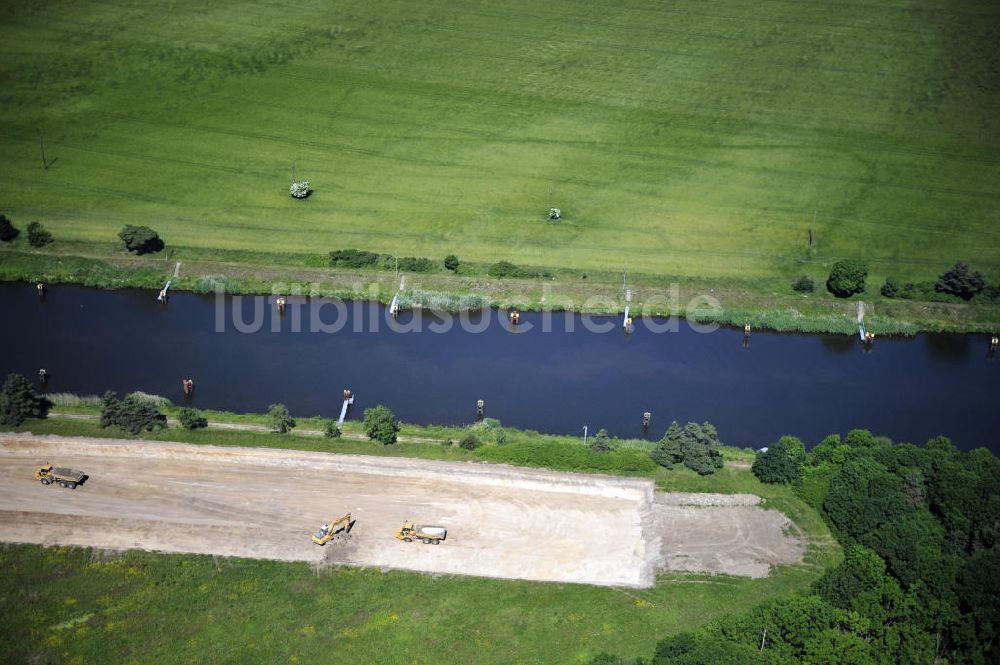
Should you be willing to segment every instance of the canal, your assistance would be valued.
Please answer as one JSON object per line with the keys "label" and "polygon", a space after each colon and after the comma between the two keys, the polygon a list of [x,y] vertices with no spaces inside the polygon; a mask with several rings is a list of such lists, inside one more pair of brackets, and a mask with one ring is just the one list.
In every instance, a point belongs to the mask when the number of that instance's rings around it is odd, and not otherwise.
{"label": "canal", "polygon": [[[173,293],[167,306],[156,302],[155,293],[135,290],[104,291],[57,284],[41,299],[32,285],[0,283],[0,305],[7,321],[0,329],[0,373],[21,372],[34,381],[40,367],[50,374],[49,391],[94,394],[140,390],[201,408],[261,412],[274,402],[284,402],[296,416],[337,416],[343,388],[351,388],[358,398],[350,417],[359,418],[365,407],[384,402],[404,421],[425,424],[459,424],[473,421],[477,399],[485,400],[487,415],[515,427],[570,435],[605,428],[619,437],[640,437],[642,412],[653,412],[649,438],[658,438],[671,420],[713,422],[727,444],[760,447],[789,432],[813,444],[828,434],[863,427],[898,441],[921,442],[943,433],[965,450],[984,445],[997,453],[999,367],[989,355],[985,336],[925,334],[910,338],[879,338],[868,353],[856,336],[787,334],[754,331],[745,345],[743,332],[724,328],[705,334],[680,321],[676,331],[653,331],[640,321],[632,335],[624,335],[616,318],[526,312],[513,332],[502,313],[487,310],[464,320],[422,312],[405,312],[395,325],[387,320],[385,307],[376,304],[294,299],[280,319],[266,300]],[[195,396],[186,401],[180,386],[186,376],[196,380]],[[671,328],[666,321],[652,320],[654,327]]]}

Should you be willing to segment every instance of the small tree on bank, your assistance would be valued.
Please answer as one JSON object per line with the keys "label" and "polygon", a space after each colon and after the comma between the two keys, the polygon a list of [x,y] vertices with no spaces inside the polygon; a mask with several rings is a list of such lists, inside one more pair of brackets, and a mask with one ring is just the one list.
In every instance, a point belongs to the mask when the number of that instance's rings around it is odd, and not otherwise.
{"label": "small tree on bank", "polygon": [[343,434],[337,425],[337,421],[333,419],[326,419],[323,421],[324,427],[323,433],[326,438],[338,438]]}
{"label": "small tree on bank", "polygon": [[954,266],[939,277],[934,287],[936,292],[945,293],[959,297],[965,300],[969,300],[985,288],[986,282],[984,275],[979,272],[972,272],[965,263],[957,262]]}
{"label": "small tree on bank", "polygon": [[9,374],[0,392],[0,425],[19,426],[28,418],[45,418],[53,403],[48,398],[36,394],[32,387],[22,374]]}
{"label": "small tree on bank", "polygon": [[766,451],[758,454],[752,466],[752,471],[757,478],[765,483],[793,483],[800,480],[806,460],[805,446],[801,440],[793,436],[783,436]]}
{"label": "small tree on bank", "polygon": [[368,437],[385,445],[393,444],[397,441],[397,437],[400,427],[399,421],[391,410],[383,404],[364,410],[363,427]]}
{"label": "small tree on bank", "polygon": [[284,434],[288,432],[296,426],[296,422],[289,412],[285,404],[271,404],[267,414],[271,429],[275,432]]}
{"label": "small tree on bank", "polygon": [[450,254],[445,257],[444,261],[444,265],[447,270],[452,271],[456,271],[460,264],[459,260],[457,256],[453,254]]}
{"label": "small tree on bank", "polygon": [[662,467],[671,468],[676,464],[681,463],[701,475],[710,475],[723,466],[721,450],[722,445],[715,427],[707,422],[700,425],[696,423],[688,423],[682,430],[676,421],[673,421],[664,436],[650,453],[651,459]]}
{"label": "small tree on bank", "polygon": [[610,438],[606,429],[600,429],[595,436],[592,437],[589,442],[589,447],[591,451],[599,453],[605,453],[611,451]]}
{"label": "small tree on bank", "polygon": [[163,241],[155,231],[148,227],[142,226],[125,225],[118,235],[128,251],[133,252],[139,255],[161,251],[165,245]]}
{"label": "small tree on bank", "polygon": [[834,296],[845,298],[864,291],[868,268],[864,262],[854,259],[837,261],[833,266],[827,282],[827,288]]}
{"label": "small tree on bank", "polygon": [[39,248],[43,247],[53,242],[53,238],[51,233],[45,229],[43,225],[35,220],[27,225],[27,231],[29,243],[32,247]]}
{"label": "small tree on bank", "polygon": [[18,236],[20,232],[5,215],[0,214],[0,241],[9,242],[13,240]]}

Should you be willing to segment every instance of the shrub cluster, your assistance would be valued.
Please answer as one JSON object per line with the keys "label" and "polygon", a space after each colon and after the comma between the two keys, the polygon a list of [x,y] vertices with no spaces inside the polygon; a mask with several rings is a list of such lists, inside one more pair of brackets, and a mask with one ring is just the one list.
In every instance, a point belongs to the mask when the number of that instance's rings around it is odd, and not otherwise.
{"label": "shrub cluster", "polygon": [[109,391],[102,396],[102,406],[100,424],[102,428],[116,426],[133,434],[137,434],[141,431],[151,431],[155,429],[166,428],[166,416],[160,412],[158,401],[147,396],[137,393],[131,393],[123,400],[118,400],[115,392]]}
{"label": "shrub cluster", "polygon": [[331,266],[337,267],[354,268],[360,268],[369,267],[375,265],[379,259],[379,255],[373,252],[353,249],[334,250],[329,253]]}
{"label": "shrub cluster", "polygon": [[655,465],[647,455],[639,451],[626,449],[616,450],[605,453],[594,453],[586,447],[572,443],[530,442],[516,442],[501,446],[484,446],[476,451],[476,456],[488,461],[522,466],[543,467],[564,470],[578,470],[608,472],[614,472],[631,475],[646,475],[655,470]]}
{"label": "shrub cluster", "polygon": [[814,282],[811,277],[804,275],[793,280],[791,286],[794,291],[801,293],[806,293],[813,292],[815,287]]}
{"label": "shrub cluster", "polygon": [[487,273],[490,276],[498,279],[507,278],[535,278],[542,277],[549,278],[553,275],[548,271],[533,269],[518,266],[507,261],[500,261],[493,264],[488,268]]}
{"label": "shrub cluster", "polygon": [[682,429],[673,421],[662,438],[648,455],[657,464],[666,468],[671,468],[676,464],[681,463],[701,475],[710,475],[723,466],[723,460],[721,450],[722,445],[715,427],[707,422],[700,425],[690,422]]}
{"label": "shrub cluster", "polygon": [[758,454],[752,466],[752,471],[763,483],[792,483],[800,480],[806,459],[805,447],[801,440],[793,436],[784,436],[762,453]]}
{"label": "shrub cluster", "polygon": [[178,417],[182,427],[189,430],[193,430],[207,427],[207,418],[197,409],[185,407],[180,410]]}

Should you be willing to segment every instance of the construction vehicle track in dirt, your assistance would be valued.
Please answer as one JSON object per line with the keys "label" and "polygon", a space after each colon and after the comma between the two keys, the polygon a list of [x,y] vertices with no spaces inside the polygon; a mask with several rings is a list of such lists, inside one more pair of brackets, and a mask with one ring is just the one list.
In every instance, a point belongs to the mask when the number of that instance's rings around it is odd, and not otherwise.
{"label": "construction vehicle track in dirt", "polygon": [[[806,547],[783,514],[756,506],[760,499],[752,495],[670,494],[655,492],[651,480],[547,471],[481,463],[463,463],[255,448],[0,434],[0,541],[137,549],[402,569],[439,573],[647,588],[661,571],[689,571],[764,577],[772,565],[800,562]],[[34,472],[44,460],[81,469],[90,477],[74,492],[53,492],[34,479]],[[448,526],[448,539],[439,547],[413,547],[396,539],[393,534],[405,518]],[[349,537],[319,548],[310,540],[318,525],[349,510],[357,521]]]}

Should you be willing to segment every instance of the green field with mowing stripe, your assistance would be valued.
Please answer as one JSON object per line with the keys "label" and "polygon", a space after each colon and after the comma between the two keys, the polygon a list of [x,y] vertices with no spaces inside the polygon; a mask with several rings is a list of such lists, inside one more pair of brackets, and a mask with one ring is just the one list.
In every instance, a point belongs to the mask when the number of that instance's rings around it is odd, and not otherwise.
{"label": "green field with mowing stripe", "polygon": [[[960,258],[992,277],[1000,275],[998,247],[1000,63],[994,41],[1000,7],[985,0],[826,3],[813,0],[743,0],[647,2],[400,2],[138,2],[123,0],[44,2],[17,0],[0,7],[0,209],[20,227],[41,220],[60,239],[93,244],[94,252],[109,252],[123,223],[150,224],[182,258],[186,247],[320,254],[344,246],[439,259],[451,251],[471,261],[509,260],[530,265],[704,277],[783,278],[849,255],[868,259],[875,274],[929,280]],[[316,190],[306,202],[288,197],[292,165]],[[544,222],[550,194],[566,219],[557,225]],[[38,137],[43,136],[49,169],[43,170]],[[806,248],[814,213],[817,245]]]}

